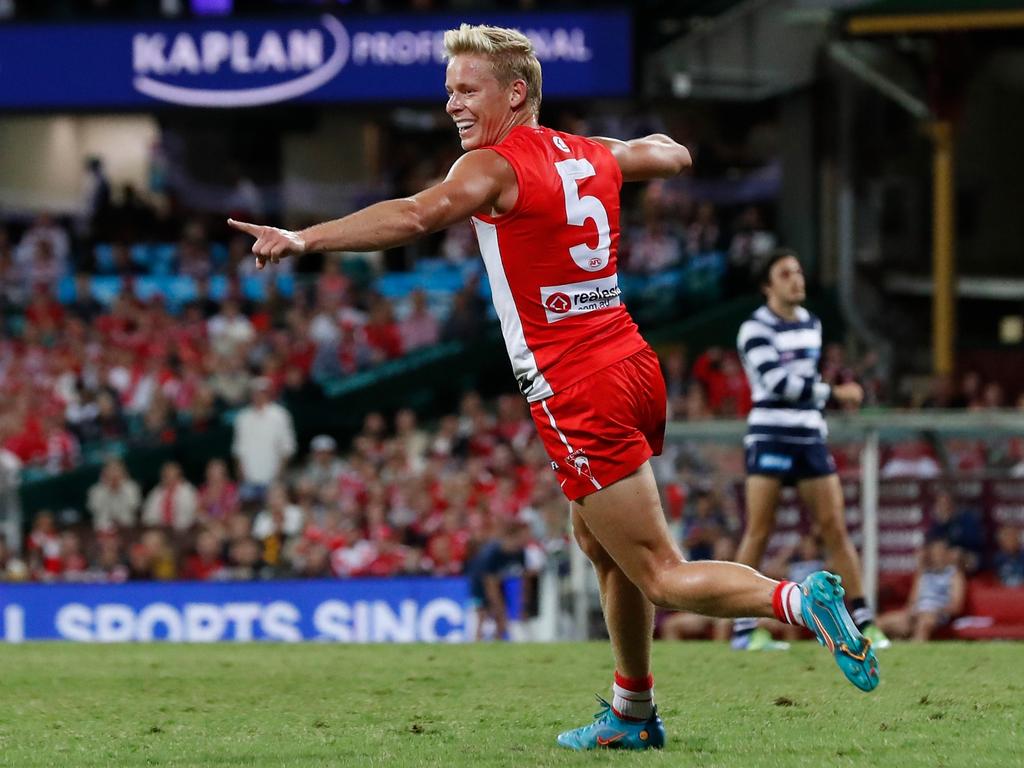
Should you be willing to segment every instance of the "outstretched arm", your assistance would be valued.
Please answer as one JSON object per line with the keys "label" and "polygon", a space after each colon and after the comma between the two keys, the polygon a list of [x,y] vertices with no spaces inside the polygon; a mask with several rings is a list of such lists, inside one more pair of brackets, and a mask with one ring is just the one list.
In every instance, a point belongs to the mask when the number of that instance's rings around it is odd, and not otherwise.
{"label": "outstretched arm", "polygon": [[657,178],[667,178],[677,175],[693,165],[689,151],[665,134],[653,134],[645,137],[626,141],[602,137],[591,137],[609,149],[619,164],[623,177],[623,181],[639,181]]}
{"label": "outstretched arm", "polygon": [[491,150],[476,150],[463,155],[452,167],[444,181],[410,197],[390,200],[375,204],[342,218],[318,224],[298,232],[228,219],[229,225],[256,238],[252,250],[262,268],[267,261],[274,263],[286,256],[319,251],[373,251],[399,246],[465,219],[475,212],[492,208],[515,181],[515,174],[505,159]]}

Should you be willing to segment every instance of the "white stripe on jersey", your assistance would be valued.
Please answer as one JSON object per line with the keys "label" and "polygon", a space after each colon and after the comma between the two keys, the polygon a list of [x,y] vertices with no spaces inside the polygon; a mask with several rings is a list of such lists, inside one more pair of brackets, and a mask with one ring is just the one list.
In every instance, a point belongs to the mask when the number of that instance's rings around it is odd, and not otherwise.
{"label": "white stripe on jersey", "polygon": [[768,409],[754,407],[748,414],[748,425],[755,425],[789,427],[796,427],[825,430],[825,421],[820,411],[810,410]]}
{"label": "white stripe on jersey", "polygon": [[781,331],[774,333],[774,345],[781,352],[811,348],[820,349],[821,345],[820,329],[795,329],[793,330]]}
{"label": "white stripe on jersey", "polygon": [[553,391],[539,369],[533,352],[528,346],[517,307],[506,276],[498,242],[496,226],[475,218],[471,219],[475,230],[491,288],[492,297],[515,377],[528,401],[533,402],[552,396]]}

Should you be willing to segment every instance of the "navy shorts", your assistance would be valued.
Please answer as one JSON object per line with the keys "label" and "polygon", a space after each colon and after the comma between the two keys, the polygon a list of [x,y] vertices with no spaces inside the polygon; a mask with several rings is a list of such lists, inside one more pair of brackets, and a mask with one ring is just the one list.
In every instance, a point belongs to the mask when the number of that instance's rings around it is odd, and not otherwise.
{"label": "navy shorts", "polygon": [[836,473],[836,465],[824,442],[794,443],[769,440],[752,441],[746,448],[746,471],[748,475],[760,475],[780,478],[784,485],[794,485],[803,480],[827,476]]}

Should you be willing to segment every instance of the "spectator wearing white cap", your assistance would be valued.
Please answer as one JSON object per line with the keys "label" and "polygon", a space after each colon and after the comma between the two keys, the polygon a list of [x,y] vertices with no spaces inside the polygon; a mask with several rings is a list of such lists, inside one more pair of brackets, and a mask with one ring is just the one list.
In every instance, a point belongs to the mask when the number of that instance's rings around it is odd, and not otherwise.
{"label": "spectator wearing white cap", "polygon": [[337,444],[334,438],[325,434],[320,434],[313,438],[310,444],[310,455],[302,473],[302,478],[316,487],[336,483],[345,470],[345,463],[337,457]]}
{"label": "spectator wearing white cap", "polygon": [[265,376],[253,380],[251,391],[251,404],[238,413],[234,426],[234,438],[232,452],[238,462],[239,476],[242,482],[240,497],[245,500],[257,499],[262,500],[269,485],[278,479],[288,459],[294,454],[296,447],[292,418],[286,409],[272,400],[271,383]]}

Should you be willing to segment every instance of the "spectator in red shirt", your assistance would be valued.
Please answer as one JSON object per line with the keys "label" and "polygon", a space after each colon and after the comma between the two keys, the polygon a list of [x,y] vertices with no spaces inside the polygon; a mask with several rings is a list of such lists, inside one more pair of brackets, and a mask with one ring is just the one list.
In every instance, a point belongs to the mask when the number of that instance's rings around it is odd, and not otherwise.
{"label": "spectator in red shirt", "polygon": [[209,529],[203,529],[197,534],[193,552],[186,559],[181,576],[184,579],[206,581],[215,579],[224,567],[224,563],[220,556],[222,544],[216,534]]}
{"label": "spectator in red shirt", "polygon": [[61,573],[62,568],[61,551],[61,540],[57,531],[54,517],[51,512],[44,510],[37,514],[27,540],[27,552],[33,577],[39,580],[51,580]]}
{"label": "spectator in red shirt", "polygon": [[402,340],[398,325],[394,318],[394,313],[391,304],[387,299],[381,298],[374,303],[370,311],[369,321],[363,328],[374,359],[377,361],[393,359],[401,356],[403,352]]}

